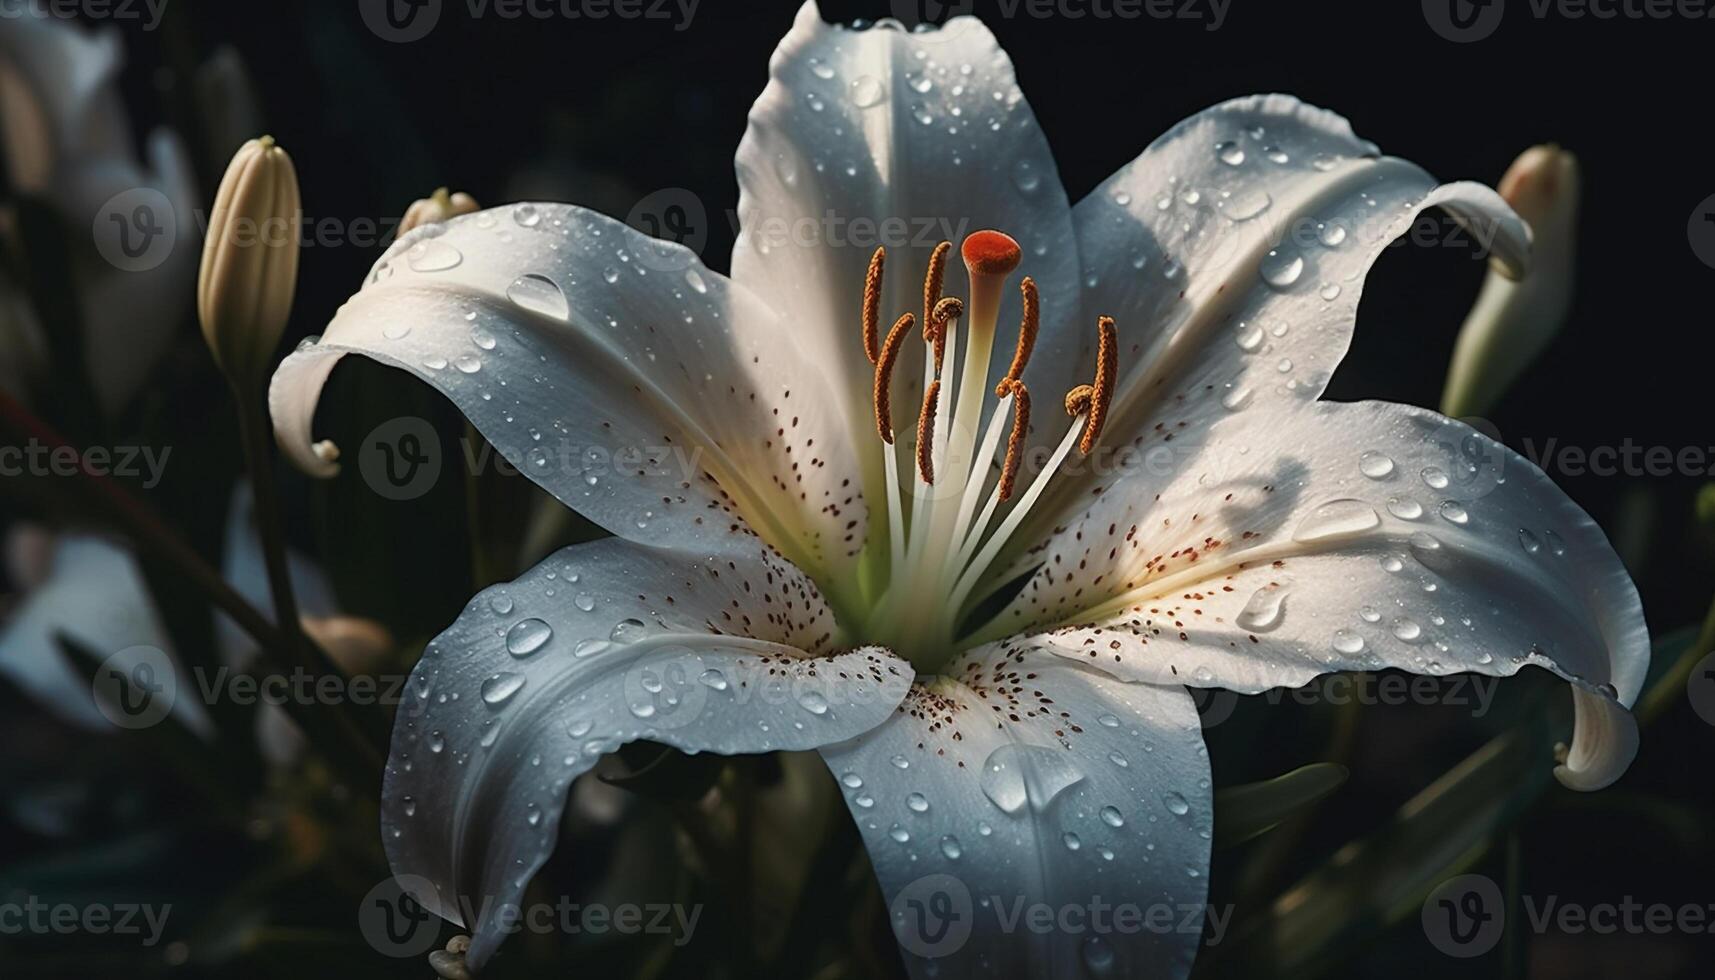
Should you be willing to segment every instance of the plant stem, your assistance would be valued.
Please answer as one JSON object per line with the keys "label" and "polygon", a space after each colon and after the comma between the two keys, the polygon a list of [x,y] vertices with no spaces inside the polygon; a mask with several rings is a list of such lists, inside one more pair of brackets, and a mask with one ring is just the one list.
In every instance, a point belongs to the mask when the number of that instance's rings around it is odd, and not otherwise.
{"label": "plant stem", "polygon": [[[300,618],[292,585],[271,455],[267,421],[263,417],[260,402],[234,385],[232,391],[237,404],[243,448],[252,486],[256,529],[261,541],[274,609],[276,626],[294,642],[303,640]],[[331,662],[324,665],[324,673],[333,673],[337,670]]]}

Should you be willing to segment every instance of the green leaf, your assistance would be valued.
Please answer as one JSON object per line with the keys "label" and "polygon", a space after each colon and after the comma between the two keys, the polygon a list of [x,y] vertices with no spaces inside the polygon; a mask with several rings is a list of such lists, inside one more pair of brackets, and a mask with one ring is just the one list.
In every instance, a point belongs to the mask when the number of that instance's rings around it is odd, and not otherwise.
{"label": "green leaf", "polygon": [[1314,763],[1269,780],[1228,788],[1217,793],[1215,799],[1216,822],[1214,843],[1216,847],[1230,847],[1262,835],[1293,816],[1332,794],[1344,784],[1350,775],[1346,767],[1333,763]]}

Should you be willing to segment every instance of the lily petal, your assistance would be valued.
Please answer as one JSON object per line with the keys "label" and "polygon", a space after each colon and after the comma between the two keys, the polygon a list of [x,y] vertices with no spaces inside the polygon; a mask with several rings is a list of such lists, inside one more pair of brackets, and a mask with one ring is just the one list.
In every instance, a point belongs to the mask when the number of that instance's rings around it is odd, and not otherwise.
{"label": "lily petal", "polygon": [[[1212,817],[1209,765],[1196,710],[1184,687],[1129,684],[1064,661],[1027,642],[974,650],[945,675],[918,683],[897,713],[877,731],[821,750],[865,839],[910,974],[917,978],[1120,976],[1185,977],[1201,940]],[[1116,905],[1139,908],[1157,928],[1112,935]],[[1043,930],[1037,917],[1044,906],[1053,913],[1054,928]]]}
{"label": "lily petal", "polygon": [[1640,692],[1651,651],[1636,589],[1599,527],[1529,461],[1467,426],[1422,409],[1368,402],[1281,407],[1268,417],[1246,412],[1229,418],[1173,459],[1171,477],[1141,473],[1123,478],[1047,549],[1043,568],[1001,616],[1001,624],[1065,624],[1039,640],[1063,654],[1127,679],[1221,687],[1247,693],[1300,684],[1328,671],[1394,668],[1430,675],[1466,671],[1505,677],[1530,664],[1551,670],[1579,689],[1578,736],[1562,777],[1591,787],[1622,772],[1637,744],[1625,711]]}
{"label": "lily petal", "polygon": [[515,582],[481,592],[452,626],[430,644],[412,677],[398,717],[383,792],[384,839],[393,871],[422,904],[473,932],[468,962],[479,969],[506,935],[498,910],[518,902],[529,879],[552,852],[568,787],[604,754],[631,740],[648,739],[688,751],[730,754],[809,749],[855,736],[881,723],[904,697],[914,673],[906,662],[876,647],[835,654],[834,617],[810,579],[759,544],[748,554],[711,557],[608,540],[561,550]]}
{"label": "lily petal", "polygon": [[[1084,270],[1084,320],[1115,316],[1121,336],[1121,379],[1102,441],[1108,446],[1147,449],[1164,435],[1195,438],[1206,425],[1235,410],[1265,413],[1318,398],[1349,347],[1365,277],[1380,253],[1413,226],[1425,209],[1438,205],[1463,226],[1466,248],[1485,247],[1497,266],[1519,275],[1528,259],[1529,230],[1493,190],[1475,183],[1440,184],[1412,162],[1380,155],[1374,144],[1358,139],[1345,119],[1281,94],[1234,99],[1184,120],[1084,199],[1074,209]],[[1058,480],[1017,539],[1023,547],[1041,542],[1043,533],[1080,509],[1105,470],[1089,466],[1081,479]]]}
{"label": "lily petal", "polygon": [[365,287],[342,307],[319,343],[304,345],[281,364],[271,385],[270,402],[282,446],[309,472],[327,477],[337,469],[312,447],[310,426],[322,385],[339,358],[354,352],[411,372],[451,398],[505,458],[567,505],[618,535],[647,544],[748,549],[752,529],[801,566],[837,579],[862,544],[866,514],[840,403],[818,396],[827,389],[817,364],[805,357],[788,326],[745,290],[703,267],[694,254],[583,208],[522,203],[427,226],[405,236],[377,263]]}
{"label": "lily petal", "polygon": [[[881,309],[885,320],[923,308],[923,274],[935,244],[987,228],[1000,229],[1018,239],[1044,299],[1042,331],[1029,380],[1057,398],[1078,366],[1076,355],[1084,340],[1067,328],[1076,312],[1078,262],[1070,208],[1045,138],[1016,83],[1012,64],[987,28],[974,17],[957,17],[937,29],[909,33],[891,19],[863,31],[824,23],[813,0],[806,2],[770,62],[770,81],[751,111],[748,128],[737,152],[741,230],[732,258],[733,279],[767,298],[798,330],[809,355],[829,370],[836,394],[851,405],[860,446],[879,448],[869,416],[872,375],[861,340],[860,313],[867,264],[877,245],[888,250]],[[1005,372],[1020,318],[1020,300],[1010,293],[1000,313],[991,383]],[[907,404],[921,395],[921,345],[907,344],[898,374]],[[966,273],[955,258],[947,270],[946,295],[969,296]],[[880,454],[867,452],[873,479],[880,479]]]}

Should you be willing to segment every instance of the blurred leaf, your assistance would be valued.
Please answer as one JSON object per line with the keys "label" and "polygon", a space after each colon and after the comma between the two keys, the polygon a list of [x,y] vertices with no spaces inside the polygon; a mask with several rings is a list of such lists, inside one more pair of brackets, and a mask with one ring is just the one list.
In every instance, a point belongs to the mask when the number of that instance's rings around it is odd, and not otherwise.
{"label": "blurred leaf", "polygon": [[1262,835],[1296,814],[1334,793],[1348,780],[1349,772],[1344,766],[1333,763],[1314,763],[1266,781],[1232,787],[1216,793],[1215,804],[1216,823],[1214,844],[1218,848],[1230,847]]}
{"label": "blurred leaf", "polygon": [[[1308,977],[1322,975],[1349,962],[1354,950],[1392,924],[1417,913],[1426,897],[1439,883],[1473,865],[1553,784],[1553,751],[1572,728],[1571,698],[1550,698],[1511,730],[1495,738],[1411,799],[1377,832],[1339,848],[1330,860],[1276,898],[1267,911],[1236,927],[1231,940],[1215,948],[1200,967],[1206,975],[1256,975],[1256,963],[1271,964],[1270,976]],[[1695,628],[1677,630],[1656,641],[1651,675],[1678,660]],[[1657,685],[1671,682],[1671,671]]]}
{"label": "blurred leaf", "polygon": [[[220,751],[218,745],[204,739],[186,727],[182,715],[170,711],[159,723],[125,731],[121,737],[128,737],[145,746],[144,757],[160,762],[203,796],[206,802],[214,806],[219,817],[237,822],[242,820],[246,804],[234,790],[254,782],[253,774],[247,770],[255,761],[234,759]],[[92,691],[104,658],[63,633],[54,638],[67,659],[78,671],[86,687]]]}

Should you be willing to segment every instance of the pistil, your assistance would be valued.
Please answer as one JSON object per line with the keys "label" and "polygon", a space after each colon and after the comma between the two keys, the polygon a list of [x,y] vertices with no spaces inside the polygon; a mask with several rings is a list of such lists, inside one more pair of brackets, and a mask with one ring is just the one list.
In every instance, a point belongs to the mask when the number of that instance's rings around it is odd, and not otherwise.
{"label": "pistil", "polygon": [[[994,389],[995,402],[980,440],[999,311],[1006,281],[1023,258],[1017,242],[998,231],[981,231],[967,238],[961,248],[970,286],[968,300],[942,296],[951,244],[943,241],[931,254],[923,287],[924,397],[918,411],[908,514],[895,439],[891,386],[903,343],[917,321],[915,312],[901,315],[883,340],[879,333],[884,251],[873,253],[865,280],[862,316],[865,351],[875,366],[874,401],[877,429],[884,445],[890,560],[889,586],[874,608],[866,632],[871,639],[887,643],[927,672],[956,653],[955,634],[961,608],[1074,448],[1085,454],[1094,449],[1117,379],[1117,336],[1112,318],[1100,318],[1100,341],[1094,382],[1068,393],[1067,410],[1074,420],[1046,465],[1015,499],[1031,418],[1031,394],[1023,379],[1039,334],[1041,301],[1035,281],[1026,276],[1020,284],[1023,314],[1012,361]],[[1007,436],[1004,460],[990,487],[991,469],[1003,435]],[[993,534],[988,529],[1002,503],[1013,505]],[[975,513],[986,488],[990,492],[979,516]]]}

